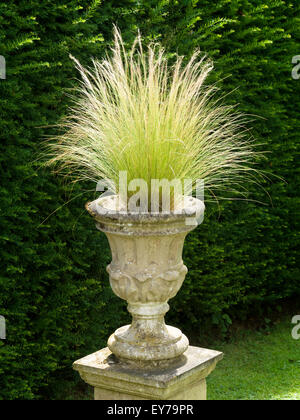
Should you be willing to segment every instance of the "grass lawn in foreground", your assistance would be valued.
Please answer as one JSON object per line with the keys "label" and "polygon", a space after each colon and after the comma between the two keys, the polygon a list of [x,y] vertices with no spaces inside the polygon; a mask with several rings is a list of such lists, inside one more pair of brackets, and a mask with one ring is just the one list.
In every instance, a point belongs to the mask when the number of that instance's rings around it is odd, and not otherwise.
{"label": "grass lawn in foreground", "polygon": [[291,322],[291,318],[286,318],[266,332],[252,331],[243,331],[229,343],[214,346],[214,349],[224,352],[224,359],[218,363],[216,368],[207,379],[207,400],[300,400],[300,341],[292,338],[291,331],[294,326]]}

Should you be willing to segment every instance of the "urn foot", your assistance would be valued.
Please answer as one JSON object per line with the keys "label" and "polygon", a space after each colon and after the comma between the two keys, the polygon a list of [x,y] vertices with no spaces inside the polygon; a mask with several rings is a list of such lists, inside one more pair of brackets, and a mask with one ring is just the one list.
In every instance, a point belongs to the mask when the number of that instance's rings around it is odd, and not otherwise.
{"label": "urn foot", "polygon": [[131,325],[124,326],[118,329],[110,337],[108,341],[108,347],[113,354],[121,361],[128,363],[142,365],[145,367],[163,366],[176,363],[189,346],[189,342],[186,336],[177,328],[165,325],[164,319],[164,315],[170,307],[167,303],[154,303],[150,304],[132,304],[128,305],[128,310],[132,315],[133,319]]}

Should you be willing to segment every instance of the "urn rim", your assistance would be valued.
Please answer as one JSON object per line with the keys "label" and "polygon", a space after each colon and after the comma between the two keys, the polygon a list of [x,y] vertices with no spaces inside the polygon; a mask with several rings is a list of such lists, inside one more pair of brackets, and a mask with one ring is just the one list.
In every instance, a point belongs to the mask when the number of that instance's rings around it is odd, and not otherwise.
{"label": "urn rim", "polygon": [[103,196],[93,201],[87,202],[85,206],[90,215],[98,221],[105,221],[103,220],[111,221],[115,220],[120,222],[138,224],[167,223],[178,222],[188,218],[195,218],[203,215],[205,208],[204,202],[192,196],[184,197],[184,207],[181,208],[174,211],[172,210],[168,212],[131,212],[122,207],[118,209],[119,197],[118,195],[110,195],[108,196]]}

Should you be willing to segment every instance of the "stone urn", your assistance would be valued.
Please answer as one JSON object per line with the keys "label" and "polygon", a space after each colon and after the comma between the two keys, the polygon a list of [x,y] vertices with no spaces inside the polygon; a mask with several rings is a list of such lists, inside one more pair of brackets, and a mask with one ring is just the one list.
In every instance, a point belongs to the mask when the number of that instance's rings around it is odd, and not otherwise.
{"label": "stone urn", "polygon": [[165,324],[164,316],[169,309],[168,301],[178,293],[188,271],[182,260],[182,253],[184,240],[188,232],[196,227],[195,215],[204,215],[204,205],[202,201],[192,197],[186,197],[184,206],[175,212],[163,213],[131,213],[123,210],[117,195],[103,196],[92,202],[87,203],[86,208],[95,220],[97,228],[107,235],[112,255],[112,260],[107,269],[112,290],[118,296],[128,302],[128,310],[132,316],[132,323],[116,330],[108,340],[108,347],[120,362],[137,365],[143,368],[148,367],[169,365],[180,359],[182,354],[188,349],[189,343],[187,338],[179,329]]}

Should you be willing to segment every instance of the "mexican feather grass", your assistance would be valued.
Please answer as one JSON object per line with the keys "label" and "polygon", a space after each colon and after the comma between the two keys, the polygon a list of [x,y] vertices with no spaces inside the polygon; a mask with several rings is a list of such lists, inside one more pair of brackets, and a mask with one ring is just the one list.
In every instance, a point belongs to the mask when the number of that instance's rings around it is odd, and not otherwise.
{"label": "mexican feather grass", "polygon": [[218,198],[224,192],[235,196],[244,194],[249,183],[258,183],[262,173],[254,167],[260,155],[247,129],[248,117],[238,112],[234,106],[224,104],[224,98],[216,98],[217,89],[215,85],[207,85],[206,80],[213,67],[212,62],[197,50],[185,65],[183,57],[177,56],[174,64],[169,65],[164,49],[158,44],[151,44],[143,48],[140,35],[136,38],[130,50],[126,50],[120,32],[115,27],[112,51],[101,60],[94,59],[92,67],[87,69],[71,56],[81,76],[81,80],[72,97],[73,102],[67,115],[60,125],[60,134],[47,142],[47,164],[54,165],[59,172],[71,176],[75,181],[86,180],[97,182],[102,179],[109,180],[110,188],[118,194],[119,171],[126,171],[128,183],[134,179],[144,179],[150,189],[151,179],[181,180],[190,179],[194,188],[196,179],[204,179],[205,191]]}

